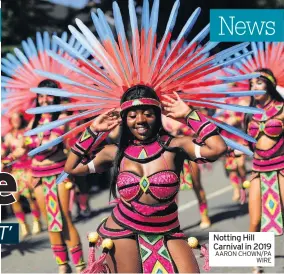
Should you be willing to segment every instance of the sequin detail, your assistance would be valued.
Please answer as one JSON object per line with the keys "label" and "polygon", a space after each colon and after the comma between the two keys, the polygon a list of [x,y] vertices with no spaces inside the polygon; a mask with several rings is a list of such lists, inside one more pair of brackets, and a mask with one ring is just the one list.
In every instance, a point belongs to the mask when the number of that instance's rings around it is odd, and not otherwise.
{"label": "sequin detail", "polygon": [[122,198],[127,201],[133,200],[137,198],[141,195],[141,191],[143,192],[150,193],[158,200],[163,200],[168,199],[174,196],[178,192],[179,186],[179,179],[177,175],[172,171],[168,170],[169,171],[164,171],[158,172],[147,177],[141,177],[136,174],[132,172],[126,171],[122,172],[118,175],[117,184],[119,193]]}

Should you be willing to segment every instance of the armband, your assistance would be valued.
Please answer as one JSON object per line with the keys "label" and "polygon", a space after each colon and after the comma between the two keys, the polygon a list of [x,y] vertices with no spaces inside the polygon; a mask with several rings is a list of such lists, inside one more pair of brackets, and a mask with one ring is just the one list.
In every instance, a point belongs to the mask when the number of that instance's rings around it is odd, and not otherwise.
{"label": "armband", "polygon": [[205,140],[212,136],[220,134],[217,126],[209,121],[207,119],[203,114],[194,110],[192,110],[186,117],[186,123],[195,133],[198,137],[193,141],[197,144],[202,144],[206,141]]}
{"label": "armband", "polygon": [[87,164],[89,171],[89,173],[96,173],[96,172],[93,160],[91,161]]}
{"label": "armband", "polygon": [[86,164],[86,161],[89,162],[89,160],[87,156],[89,152],[90,152],[98,145],[96,142],[98,135],[99,134],[95,132],[90,129],[88,126],[81,136],[72,147],[71,150],[72,152],[78,156],[83,159],[83,158],[87,158],[87,160],[85,159],[84,161]]}

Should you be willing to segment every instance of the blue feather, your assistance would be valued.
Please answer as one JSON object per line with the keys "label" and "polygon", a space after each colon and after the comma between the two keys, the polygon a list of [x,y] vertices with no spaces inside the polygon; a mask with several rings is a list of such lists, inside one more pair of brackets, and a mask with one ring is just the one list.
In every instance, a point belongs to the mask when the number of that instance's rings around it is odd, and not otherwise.
{"label": "blue feather", "polygon": [[49,142],[42,145],[30,151],[28,154],[29,157],[32,157],[41,152],[50,148],[59,144],[64,141],[63,135],[58,137],[57,138],[52,140],[53,141],[49,141]]}
{"label": "blue feather", "polygon": [[40,94],[46,94],[54,96],[59,96],[69,98],[77,98],[75,97],[84,98],[96,99],[107,100],[115,100],[119,101],[119,99],[117,98],[113,98],[98,96],[84,94],[65,91],[65,90],[53,88],[31,88],[30,91],[33,92]]}
{"label": "blue feather", "polygon": [[99,8],[98,10],[98,14],[103,26],[106,33],[107,38],[110,39],[111,43],[112,43],[112,47],[113,51],[115,54],[116,59],[119,64],[120,67],[124,74],[124,78],[128,80],[130,79],[127,79],[127,75],[121,59],[118,51],[117,48],[118,47],[109,24],[108,24],[104,14]]}
{"label": "blue feather", "polygon": [[130,60],[128,55],[127,53],[126,36],[124,26],[122,19],[120,10],[118,4],[115,2],[113,2],[113,10],[115,22],[115,26],[117,34],[118,35],[120,36],[122,41],[122,45],[123,55],[125,56],[128,68],[128,70],[132,75],[132,71],[131,66],[132,60]]}
{"label": "blue feather", "polygon": [[253,152],[246,147],[238,143],[231,140],[226,137],[221,135],[221,136],[227,145],[228,146],[232,148],[240,151],[244,153],[249,156],[253,156]]}
{"label": "blue feather", "polygon": [[[166,74],[172,67],[174,65],[178,62],[185,51],[189,49],[192,45],[192,44],[196,42],[198,43],[202,41],[208,34],[210,29],[208,24],[204,29],[200,31],[197,35],[186,47],[176,58],[172,61],[167,69],[163,71],[162,75]],[[189,64],[191,62],[193,62],[196,57],[194,58],[193,58],[185,64]],[[175,74],[182,69],[185,65],[177,71],[174,72],[173,75]],[[163,66],[162,67],[163,69]]]}
{"label": "blue feather", "polygon": [[99,19],[95,13],[96,12],[92,12],[91,15],[91,17],[93,21],[93,23],[99,36],[102,41],[103,41],[107,38],[105,38],[105,33],[104,28],[101,24],[99,20]]}
{"label": "blue feather", "polygon": [[11,62],[4,58],[1,59],[2,67],[4,65],[6,67],[12,70],[13,71],[15,71],[17,67],[18,66],[11,63]]}
{"label": "blue feather", "polygon": [[219,108],[236,112],[248,113],[253,114],[263,114],[264,112],[264,110],[257,108],[253,107],[236,105],[230,104],[220,104],[216,102],[211,101],[195,100],[184,100],[184,101],[192,103],[196,103],[200,104],[201,103],[205,105],[205,104]]}
{"label": "blue feather", "polygon": [[10,69],[7,67],[2,65],[1,68],[2,71],[9,76],[13,77],[14,75],[14,70]]}
{"label": "blue feather", "polygon": [[265,67],[265,63],[263,51],[264,51],[264,43],[262,42],[258,42],[258,48],[260,52],[261,50],[262,54],[260,54],[261,66],[261,67]]}
{"label": "blue feather", "polygon": [[49,33],[45,31],[43,34],[43,42],[44,48],[45,50],[49,50],[50,48],[50,38]]}
{"label": "blue feather", "polygon": [[[68,41],[68,45],[71,47],[72,47],[77,50],[79,49],[79,46],[76,45],[76,40],[74,36],[72,35],[71,35]],[[79,42],[78,45],[81,45]]]}
{"label": "blue feather", "polygon": [[210,30],[210,24],[207,24],[192,40],[188,45],[189,48],[193,43],[197,42],[195,43],[199,43],[209,34]]}
{"label": "blue feather", "polygon": [[[77,25],[84,35],[85,35],[86,39],[84,37],[82,40],[82,42],[80,41],[84,47],[86,47],[85,46],[84,42],[92,44],[95,49],[100,52],[101,58],[104,60],[98,60],[102,63],[107,63],[112,72],[109,73],[113,73],[117,77],[119,81],[121,81],[121,77],[118,73],[116,69],[113,65],[108,54],[98,40],[94,35],[89,29],[89,28],[84,25],[82,21],[77,18],[78,19],[75,19]],[[78,35],[79,39],[81,36],[83,37],[83,35],[79,33],[76,29],[71,26],[69,26],[70,31],[75,35]],[[92,52],[95,57],[94,50],[89,51]],[[118,85],[122,85],[122,82],[119,82]],[[76,38],[79,40],[77,37]]]}
{"label": "blue feather", "polygon": [[62,75],[55,74],[44,71],[38,70],[34,70],[35,73],[44,77],[48,77],[48,78],[56,81],[63,82],[63,83],[75,86],[81,87],[98,92],[102,92],[101,90],[97,89],[95,85],[91,86],[89,85],[85,85],[78,82],[73,81],[66,77]]}
{"label": "blue feather", "polygon": [[54,129],[59,127],[78,118],[83,117],[86,115],[94,113],[95,113],[99,110],[90,110],[79,114],[72,116],[74,117],[69,117],[59,120],[53,121],[49,123],[30,130],[24,133],[24,136],[30,136],[35,135],[39,133]]}
{"label": "blue feather", "polygon": [[146,46],[147,40],[147,36],[148,36],[150,20],[149,7],[149,1],[147,0],[143,0],[143,8],[142,15],[141,30],[144,29],[145,35],[145,39],[144,43]]}
{"label": "blue feather", "polygon": [[63,171],[58,177],[56,180],[56,184],[60,184],[61,183],[68,178],[69,174]]}
{"label": "blue feather", "polygon": [[233,134],[239,136],[244,139],[250,142],[256,143],[255,142],[257,141],[249,135],[245,133],[239,129],[233,126],[231,126],[227,124],[220,122],[218,122],[209,118],[206,119],[212,123],[213,123],[224,130]]}
{"label": "blue feather", "polygon": [[253,53],[253,54],[255,58],[254,61],[255,59],[257,67],[260,67],[260,64],[257,57],[258,57],[258,50],[257,46],[255,42],[251,42],[251,46]]}
{"label": "blue feather", "polygon": [[151,62],[153,55],[152,49],[153,47],[154,39],[157,29],[158,20],[159,8],[159,0],[154,0],[153,6],[152,7],[150,19],[150,23],[149,30],[152,30],[152,35],[150,40],[150,44],[148,45],[150,48],[150,57],[149,61]]}
{"label": "blue feather", "polygon": [[17,66],[22,66],[22,65],[16,57],[10,53],[9,52],[6,56],[7,59],[13,64]]}
{"label": "blue feather", "polygon": [[27,41],[28,44],[32,54],[32,56],[37,56],[38,54],[36,47],[32,39],[30,38],[28,38]]}
{"label": "blue feather", "polygon": [[[221,91],[215,90],[213,92],[203,91],[194,91],[188,92],[185,94],[192,95],[196,94],[213,95],[224,95],[224,97],[243,97],[250,96],[261,95],[266,93],[267,92],[263,90],[251,91],[253,90],[245,91],[227,91],[219,90]],[[225,85],[227,88],[223,90],[227,90],[228,89],[227,85]]]}
{"label": "blue feather", "polygon": [[32,56],[32,51],[31,51],[29,46],[27,42],[25,40],[24,42],[23,40],[22,45],[24,52],[27,56],[27,57],[31,59],[33,55]]}
{"label": "blue feather", "polygon": [[112,82],[110,78],[109,78],[104,74],[102,73],[101,69],[98,68],[94,66],[89,62],[81,55],[66,43],[60,38],[56,36],[53,36],[53,38],[59,45],[59,46],[63,48],[73,57],[80,60],[81,61],[87,66],[93,69],[97,73],[104,78],[110,82]]}
{"label": "blue feather", "polygon": [[36,35],[36,42],[38,51],[43,51],[44,49],[43,43],[42,36],[40,32],[37,32]]}
{"label": "blue feather", "polygon": [[151,65],[151,69],[152,75],[156,67],[156,66],[160,58],[164,57],[165,56],[161,56],[161,53],[164,48],[165,42],[168,35],[173,30],[176,20],[180,4],[179,0],[176,0],[176,1],[173,7],[168,21],[164,35],[160,45],[155,56],[154,62]]}
{"label": "blue feather", "polygon": [[224,81],[226,83],[232,82],[236,82],[250,79],[259,77],[262,74],[258,73],[252,73],[250,74],[249,74],[233,76],[227,77],[229,76],[218,76],[217,79]]}
{"label": "blue feather", "polygon": [[73,71],[81,75],[82,75],[91,80],[95,83],[99,85],[103,86],[108,89],[111,90],[111,87],[106,85],[100,81],[86,73],[80,69],[70,62],[60,56],[56,54],[51,51],[47,51],[47,54],[54,59],[59,63],[63,65]]}
{"label": "blue feather", "polygon": [[105,104],[106,103],[89,103],[81,104],[75,103],[77,104],[67,105],[52,105],[39,107],[33,108],[27,110],[26,113],[31,114],[39,114],[46,113],[59,112],[66,111],[70,109],[82,107],[82,108],[87,107],[93,108],[95,106],[101,106]]}
{"label": "blue feather", "polygon": [[18,59],[24,64],[28,64],[29,62],[25,55],[17,48],[15,48],[14,51]]}
{"label": "blue feather", "polygon": [[136,31],[138,30],[137,19],[135,8],[133,0],[129,0],[129,6],[128,4],[130,18],[130,22],[133,40],[132,50],[133,52],[133,59],[135,68],[139,78],[140,74],[140,68],[139,64],[140,56],[138,52],[138,49],[140,49],[140,45],[138,44],[140,40],[139,39],[135,39],[136,35]]}

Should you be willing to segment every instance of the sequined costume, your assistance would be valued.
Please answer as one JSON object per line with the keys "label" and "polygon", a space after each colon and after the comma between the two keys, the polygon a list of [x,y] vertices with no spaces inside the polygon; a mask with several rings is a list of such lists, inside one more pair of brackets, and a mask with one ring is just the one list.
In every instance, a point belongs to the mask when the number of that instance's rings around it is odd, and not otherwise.
{"label": "sequined costume", "polygon": [[277,141],[270,149],[264,150],[260,150],[254,146],[255,155],[253,161],[253,165],[252,169],[253,173],[253,178],[259,177],[261,182],[262,204],[261,232],[273,232],[277,235],[283,235],[283,208],[281,204],[281,200],[279,187],[278,174],[282,174],[284,177],[284,155],[279,155],[279,151],[283,148],[284,139],[283,132],[283,120],[278,118],[283,112],[283,107],[284,103],[271,100],[265,107],[264,105],[265,114],[261,115],[254,114],[248,125],[248,133],[258,140],[262,134]]}
{"label": "sequined costume", "polygon": [[[189,18],[168,55],[164,57],[175,24],[180,3],[175,1],[164,35],[158,47],[156,33],[158,21],[159,0],[155,0],[151,11],[148,0],[144,0],[141,33],[138,29],[137,17],[133,0],[129,0],[129,10],[132,35],[132,51],[130,51],[118,3],[113,2],[113,11],[118,41],[116,41],[109,25],[102,11],[92,12],[92,17],[98,36],[97,38],[81,20],[75,19],[80,31],[69,25],[70,31],[101,65],[103,69],[94,62],[88,60],[78,51],[73,49],[62,39],[55,36],[53,40],[74,57],[75,62],[66,62],[57,54],[48,54],[67,68],[79,74],[81,78],[74,81],[67,76],[53,73],[45,73],[49,78],[65,84],[72,83],[73,88],[60,89],[36,88],[31,90],[37,93],[69,97],[77,101],[68,105],[52,106],[48,109],[41,107],[31,109],[30,112],[42,113],[69,109],[81,111],[80,113],[59,121],[40,126],[26,133],[27,136],[53,129],[62,125],[99,115],[113,108],[120,108],[122,113],[134,107],[149,106],[162,111],[161,95],[170,95],[180,90],[180,98],[193,107],[221,108],[250,113],[259,113],[259,109],[219,103],[214,98],[254,95],[254,91],[224,92],[203,90],[204,87],[215,85],[217,89],[223,84],[241,79],[251,79],[251,75],[227,79],[207,79],[203,77],[243,57],[236,57],[224,63],[220,61],[246,47],[245,43],[208,57],[209,51],[217,45],[211,41],[202,47],[200,43],[210,31],[207,25],[180,53],[179,50],[194,24],[200,12],[199,7]],[[184,237],[180,230],[175,200],[175,196],[179,189],[179,172],[170,169],[164,164],[165,169],[150,176],[141,176],[125,170],[120,174],[117,183],[118,191],[123,198],[119,198],[112,214],[113,220],[123,229],[107,228],[103,221],[98,231],[103,239],[95,238],[97,246],[103,245],[103,254],[96,260],[94,254],[94,245],[91,245],[88,267],[84,273],[96,273],[109,271],[109,267],[105,264],[106,255],[113,246],[113,238],[136,237],[141,261],[141,272],[172,272],[176,270],[169,253],[166,242],[170,239],[180,239]],[[31,156],[39,153],[82,132],[81,136],[71,150],[74,156],[79,157],[83,165],[91,165],[90,170],[94,171],[93,158],[102,141],[108,136],[109,132],[94,132],[90,127],[93,120],[79,125],[68,132],[32,151]],[[196,152],[194,161],[201,163],[208,162],[200,153],[201,147],[207,139],[218,134],[219,127],[235,133],[243,138],[253,141],[248,135],[192,109],[184,121],[196,134],[194,140]],[[162,161],[165,151],[165,146],[170,145],[171,136],[159,133],[154,140],[147,140],[148,144],[130,143],[124,151],[125,158],[142,164],[154,160]],[[120,103],[122,96],[133,89],[141,87],[150,90],[159,99],[147,98],[130,99]],[[140,196],[146,192],[158,201],[154,205],[142,203]],[[234,148],[250,153],[248,149],[222,136],[225,142]],[[205,268],[208,269],[208,255],[204,246],[201,250],[206,260]],[[68,176],[67,172],[59,176],[58,183]]]}
{"label": "sequined costume", "polygon": [[[260,177],[261,199],[262,201],[261,231],[274,232],[276,236],[283,234],[283,203],[281,203],[279,187],[279,177],[283,172],[284,165],[282,160],[283,156],[282,150],[283,146],[283,118],[281,118],[283,111],[283,100],[280,95],[278,99],[273,99],[264,106],[256,105],[263,110],[264,114],[254,114],[248,122],[247,133],[258,141],[264,136],[275,143],[271,148],[263,150],[258,149],[256,145],[251,145],[254,151],[252,180],[257,177]],[[261,74],[260,78],[264,79],[272,85],[276,93],[282,94],[284,83],[284,75],[283,68],[284,56],[283,43],[274,43],[252,42],[250,46],[253,52],[252,56],[244,58],[242,62],[238,62],[234,64],[232,69],[226,70],[230,75],[250,73],[256,72]],[[244,88],[250,87],[248,81],[242,81],[237,85]],[[268,69],[273,73],[274,77],[264,71]]]}

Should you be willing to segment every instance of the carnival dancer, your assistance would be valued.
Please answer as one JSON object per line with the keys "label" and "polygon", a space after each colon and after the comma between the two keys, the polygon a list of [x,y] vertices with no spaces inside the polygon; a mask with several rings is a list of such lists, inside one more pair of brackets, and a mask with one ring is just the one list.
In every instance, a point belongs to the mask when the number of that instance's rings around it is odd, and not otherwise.
{"label": "carnival dancer", "polygon": [[[69,210],[69,203],[70,189],[68,185],[69,178],[63,185],[56,185],[56,176],[62,172],[66,159],[66,155],[63,151],[63,145],[59,144],[42,153],[32,156],[32,162],[31,166],[34,191],[41,211],[47,218],[48,229],[51,246],[57,263],[59,268],[59,273],[67,273],[71,272],[71,268],[68,262],[68,248],[77,272],[80,272],[85,266],[82,249],[78,232],[72,222]],[[43,87],[51,89],[67,87],[63,85],[59,86],[58,82],[48,79],[47,76],[35,74],[34,69],[41,69],[45,73],[52,72],[59,73],[63,72],[67,75],[76,79],[77,75],[69,71],[47,55],[47,52],[58,52],[65,61],[71,60],[71,57],[67,54],[54,43],[50,43],[50,36],[45,32],[42,37],[41,33],[37,33],[37,41],[36,46],[30,38],[23,42],[24,53],[15,48],[16,57],[9,54],[3,62],[2,69],[9,77],[4,76],[3,84],[7,89],[7,101],[3,101],[3,106],[9,112],[11,108],[28,103],[31,105],[35,100],[38,107],[48,108],[52,104],[58,105],[61,97],[42,94],[38,95],[30,91],[30,87]],[[24,145],[21,149],[23,154],[64,134],[64,126],[58,126],[50,131],[48,131],[25,138]],[[36,115],[29,125],[31,129],[41,125],[56,122],[65,117],[65,114],[60,114],[59,110],[52,113],[46,114],[31,113]],[[80,44],[71,37],[68,42],[70,48],[74,47],[80,51]],[[62,38],[66,40],[67,36],[63,34]],[[81,52],[84,54],[84,48]]]}
{"label": "carnival dancer", "polygon": [[[163,132],[161,120],[160,100],[152,89],[146,86],[139,85],[131,88],[126,92],[121,101],[123,126],[121,139],[118,147],[111,145],[105,146],[96,156],[89,166],[93,165],[97,172],[102,172],[105,166],[109,166],[114,162],[115,175],[112,184],[112,195],[117,198],[116,187],[118,187],[120,199],[111,216],[101,224],[101,236],[109,237],[108,231],[115,229],[121,230],[128,235],[122,240],[112,240],[117,250],[114,254],[114,260],[108,260],[108,264],[112,272],[143,272],[148,273],[154,270],[153,262],[147,262],[146,258],[138,257],[138,249],[145,251],[150,248],[153,253],[158,240],[159,249],[165,248],[166,260],[162,256],[158,260],[160,269],[164,269],[170,272],[198,272],[199,270],[192,252],[184,240],[180,230],[177,215],[177,207],[174,200],[179,188],[179,176],[184,158],[178,163],[174,163],[178,153],[178,148],[183,149],[192,160],[196,158],[194,154],[194,144],[191,137],[172,138]],[[227,149],[223,140],[217,133],[217,127],[213,126],[215,133],[211,132],[211,137],[204,139],[205,144],[201,149],[201,154],[209,160],[215,160]],[[187,119],[196,113],[187,106],[176,93],[176,99],[165,95],[167,100],[163,102],[172,117]],[[120,123],[120,115],[114,116],[111,110],[97,118],[87,132],[93,135],[102,132],[109,131]],[[65,167],[67,172],[71,174],[81,174],[90,171],[87,165],[81,165],[73,170],[73,166],[77,163],[80,150],[78,145],[83,142],[78,142],[73,148]],[[122,259],[132,255],[134,251],[137,255],[136,259],[124,266]],[[151,243],[152,236],[146,234],[156,231],[155,241]],[[123,254],[118,250],[123,246],[129,246],[128,251],[124,250]],[[136,99],[142,102],[141,106],[136,106],[132,104]],[[134,238],[135,231],[139,243],[137,248]],[[178,245],[182,252],[175,252]],[[137,262],[142,259],[142,266]],[[147,105],[147,101],[153,102]],[[168,235],[163,235],[166,231]],[[159,221],[159,225],[155,221]],[[150,245],[146,244],[150,241]]]}
{"label": "carnival dancer", "polygon": [[[22,207],[20,200],[20,195],[26,198],[29,204],[31,212],[33,216],[33,221],[32,234],[37,234],[41,232],[40,212],[37,203],[33,197],[32,183],[31,181],[32,177],[30,167],[31,169],[31,160],[25,155],[20,158],[18,162],[14,164],[9,172],[13,175],[17,182],[18,187],[18,191],[14,195],[16,201],[12,205],[13,212],[19,223],[21,232],[22,239],[26,238],[30,234],[30,230],[28,225],[26,222],[26,215]],[[14,112],[8,119],[10,128],[7,133],[2,126],[2,134],[4,138],[2,145],[1,158],[4,169],[5,166],[13,161],[17,155],[17,148],[22,147],[24,136],[24,131],[27,123],[24,118],[23,114],[19,112]],[[5,114],[4,117],[8,117]]]}
{"label": "carnival dancer", "polygon": [[[209,118],[191,108],[196,107],[223,108],[252,113],[261,112],[256,108],[228,105],[217,102],[213,99],[231,96],[253,95],[252,90],[237,93],[209,91],[203,92],[204,87],[211,85],[220,85],[231,81],[235,82],[236,78],[203,80],[203,76],[218,70],[243,57],[239,56],[225,63],[219,61],[248,46],[241,44],[210,57],[205,56],[216,44],[210,42],[204,46],[198,46],[209,32],[209,26],[205,27],[181,53],[177,52],[197,19],[201,9],[196,10],[186,23],[167,58],[163,58],[177,17],[179,1],[175,1],[163,38],[156,49],[156,33],[158,18],[159,1],[155,0],[151,13],[147,0],[143,4],[141,36],[138,30],[134,1],[129,0],[130,21],[133,37],[131,54],[119,8],[116,2],[112,3],[118,39],[117,43],[103,12],[98,9],[98,14],[92,13],[92,18],[101,41],[77,18],[76,23],[82,33],[72,26],[68,27],[76,38],[103,66],[104,70],[88,60],[58,37],[54,37],[54,41],[74,56],[80,63],[64,62],[59,55],[52,54],[53,58],[84,77],[75,81],[76,90],[39,88],[31,90],[37,93],[77,98],[78,102],[68,107],[83,111],[74,117],[43,125],[24,134],[31,135],[50,130],[64,124],[98,115],[97,119],[83,124],[32,151],[31,154],[39,153],[85,130],[72,149],[64,169],[71,174],[80,174],[100,172],[113,164],[115,172],[111,189],[117,203],[110,217],[103,221],[94,237],[89,236],[92,243],[101,244],[99,237],[103,238],[103,253],[97,261],[91,251],[89,263],[86,273],[96,273],[110,270],[114,272],[195,272],[200,271],[190,248],[183,239],[184,235],[180,230],[175,199],[179,186],[179,175],[185,157],[199,162],[214,161],[226,151],[226,143],[242,151],[249,151],[238,144],[220,136],[216,124],[249,140],[254,140],[247,135],[229,126]],[[197,134],[198,138],[187,137],[173,138],[166,133],[161,125],[162,113],[162,99],[167,114],[188,124]],[[122,123],[122,134],[118,148],[114,145],[99,146],[113,128]],[[59,83],[70,83],[70,78],[48,73],[49,79],[60,79]],[[40,113],[63,109],[55,105],[48,109],[41,107],[31,110]],[[237,79],[250,79],[252,75],[243,75]],[[59,184],[68,174],[64,173],[58,179]],[[206,260],[208,268],[208,255],[202,247]],[[86,84],[83,78],[91,80],[92,84]],[[106,257],[109,265],[104,264]],[[90,157],[94,152],[96,158]],[[115,193],[118,187],[119,196]]]}
{"label": "carnival dancer", "polygon": [[[256,91],[261,90],[267,90],[266,94],[256,96],[251,99],[251,106],[255,106],[264,110],[264,114],[245,115],[248,134],[257,140],[256,144],[250,145],[254,152],[251,180],[246,182],[246,187],[249,187],[249,208],[250,222],[249,231],[254,232],[273,232],[277,235],[283,235],[283,229],[284,173],[284,164],[283,160],[284,154],[284,148],[283,121],[284,117],[283,108],[284,103],[281,94],[284,84],[284,73],[283,69],[284,55],[284,43],[250,43],[253,50],[253,56],[240,63],[235,63],[235,72],[242,73],[257,72],[261,75],[250,80],[249,85],[250,89]],[[261,269],[255,268],[253,273],[259,273]],[[244,85],[248,85],[247,81]]]}
{"label": "carnival dancer", "polygon": [[[251,183],[250,186],[250,202],[249,206],[250,212],[250,231],[259,231],[259,225],[261,222],[261,231],[272,231],[277,235],[283,235],[283,209],[284,191],[284,163],[281,161],[284,156],[284,145],[283,126],[284,114],[283,107],[284,101],[277,91],[276,86],[277,81],[283,81],[283,75],[274,75],[271,69],[261,68],[256,71],[261,73],[261,76],[250,81],[250,86],[252,90],[264,89],[268,92],[264,95],[255,97],[255,102],[258,107],[265,110],[265,114],[261,115],[255,115],[248,117],[248,125],[247,130],[249,134],[257,139],[257,143],[253,146],[254,154]],[[284,59],[284,52],[282,55],[282,62]]]}

